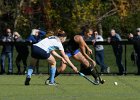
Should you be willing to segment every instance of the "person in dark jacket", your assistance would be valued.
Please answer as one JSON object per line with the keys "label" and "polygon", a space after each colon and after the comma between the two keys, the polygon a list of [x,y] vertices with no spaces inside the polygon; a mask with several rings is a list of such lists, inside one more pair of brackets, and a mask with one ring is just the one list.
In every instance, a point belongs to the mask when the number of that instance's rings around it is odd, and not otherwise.
{"label": "person in dark jacket", "polygon": [[[27,42],[28,41],[32,43],[37,43],[42,40],[42,38],[47,34],[45,33],[47,32],[36,29],[32,29],[31,35],[27,38]],[[36,70],[36,74],[39,74],[39,58],[36,63],[36,68],[35,66]]]}
{"label": "person in dark jacket", "polygon": [[31,42],[36,43],[42,40],[42,38],[47,34],[45,33],[47,32],[43,31],[37,29],[33,29],[30,36],[27,38],[27,41]]}
{"label": "person in dark jacket", "polygon": [[[115,55],[116,61],[116,63],[118,67],[119,71],[118,75],[122,75],[125,74],[125,69],[122,63],[122,58],[123,48],[121,44],[114,44],[113,46],[112,44],[113,51]],[[110,35],[112,35],[108,38],[108,42],[114,42],[121,41],[121,39],[120,35],[116,33],[114,29],[112,29]]]}
{"label": "person in dark jacket", "polygon": [[[29,54],[28,45],[27,45],[23,43],[24,44],[15,44],[15,47],[18,54],[16,58],[16,65],[18,70],[17,74],[19,74],[19,75],[23,73],[24,75],[26,73],[27,61],[28,56]],[[13,34],[14,38],[14,41],[17,42],[25,42],[24,38],[23,40],[22,38],[18,32],[14,32]],[[23,62],[24,68],[23,72],[21,72],[20,62],[22,61]]]}
{"label": "person in dark jacket", "polygon": [[[13,72],[13,62],[12,64],[13,60],[12,62],[13,58],[12,59],[13,55],[13,45],[9,44],[3,44],[3,46],[1,54],[1,74],[4,74],[5,72],[5,58],[8,57],[8,74],[12,74]],[[4,42],[13,42],[14,41],[13,36],[11,32],[11,29],[7,28],[6,31],[6,33],[1,37],[1,41]]]}
{"label": "person in dark jacket", "polygon": [[135,51],[137,55],[137,60],[136,58],[138,73],[137,71],[137,75],[140,75],[140,28],[137,28],[135,37],[134,35],[130,33],[129,36],[129,40],[133,42]]}

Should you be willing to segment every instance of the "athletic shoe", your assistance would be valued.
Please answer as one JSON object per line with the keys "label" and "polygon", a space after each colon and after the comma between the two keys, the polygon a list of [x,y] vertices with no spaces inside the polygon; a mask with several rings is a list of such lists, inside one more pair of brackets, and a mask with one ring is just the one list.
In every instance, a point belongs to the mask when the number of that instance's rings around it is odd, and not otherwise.
{"label": "athletic shoe", "polygon": [[30,85],[30,83],[29,83],[31,79],[31,77],[30,79],[27,75],[25,82],[25,85]]}
{"label": "athletic shoe", "polygon": [[56,86],[58,84],[54,83],[50,83],[47,85],[52,86]]}
{"label": "athletic shoe", "polygon": [[45,85],[47,85],[51,82],[50,81],[48,78],[45,82]]}
{"label": "athletic shoe", "polygon": [[59,84],[54,81],[54,83],[51,83],[49,79],[48,78],[45,82],[45,85],[56,85]]}
{"label": "athletic shoe", "polygon": [[99,85],[100,83],[98,79],[95,79],[94,81],[96,85]]}
{"label": "athletic shoe", "polygon": [[[45,86],[46,85],[50,84],[50,80],[48,78],[45,82]],[[54,82],[56,84],[60,84],[55,81]]]}

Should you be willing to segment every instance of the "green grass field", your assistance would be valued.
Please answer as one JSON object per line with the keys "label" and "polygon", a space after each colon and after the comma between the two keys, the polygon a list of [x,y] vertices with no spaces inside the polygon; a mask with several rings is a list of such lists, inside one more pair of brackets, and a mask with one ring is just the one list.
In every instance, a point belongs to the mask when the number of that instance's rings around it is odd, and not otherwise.
{"label": "green grass field", "polygon": [[[106,80],[105,84],[97,86],[93,85],[83,78],[77,75],[73,75],[69,76],[68,75],[60,76],[55,80],[60,84],[56,86],[50,86],[44,85],[44,82],[47,77],[48,79],[48,75],[34,75],[32,78],[31,85],[29,86],[24,86],[24,84],[25,76],[23,75],[17,76],[19,75],[0,75],[0,100],[87,100],[136,100],[140,100],[140,94],[139,96],[140,90],[140,81],[139,76],[130,75],[124,76],[101,76]],[[117,68],[114,55],[111,46],[104,46],[105,48],[105,64],[110,67],[112,73],[113,72],[118,72],[118,68]],[[130,73],[136,73],[137,69],[136,65],[134,65],[130,59],[131,52],[133,51],[133,46],[128,46],[127,49],[127,72]],[[44,60],[41,60],[40,63],[39,69],[41,73],[48,73],[49,71],[48,63]],[[14,50],[13,62],[14,74],[15,72],[16,74],[17,70],[15,63],[15,59],[17,54]],[[71,59],[74,64],[80,69],[79,67],[79,63],[72,59]],[[73,71],[69,68],[67,68],[65,72],[66,73],[73,73]],[[118,82],[118,86],[114,85],[114,82]],[[57,62],[57,68],[59,65],[59,59]],[[30,61],[30,56],[28,59],[28,65]],[[7,60],[6,62],[6,72],[7,70]],[[124,53],[123,55],[123,64],[124,62]],[[97,66],[98,70],[101,67]],[[20,68],[23,69],[23,67]]]}
{"label": "green grass field", "polygon": [[[64,76],[59,76],[56,80],[59,84],[56,86],[52,86],[44,85],[44,82],[48,75],[36,75],[32,76],[31,86],[24,86],[24,84],[25,76],[11,75],[12,76],[4,75],[0,75],[0,100],[140,100],[140,80],[139,76],[101,76],[106,80],[105,84],[96,86],[98,85],[93,85],[83,78],[77,75],[73,75],[69,76],[68,75]],[[114,85],[115,80],[117,83],[118,81],[118,85]]]}

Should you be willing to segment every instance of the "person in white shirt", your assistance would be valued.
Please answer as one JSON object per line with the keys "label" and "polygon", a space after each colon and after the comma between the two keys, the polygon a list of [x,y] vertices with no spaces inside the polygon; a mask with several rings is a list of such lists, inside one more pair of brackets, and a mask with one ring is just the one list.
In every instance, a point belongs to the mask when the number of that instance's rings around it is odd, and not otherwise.
{"label": "person in white shirt", "polygon": [[103,45],[96,45],[96,42],[100,41],[104,41],[102,36],[97,33],[99,32],[95,31],[94,32],[94,38],[93,42],[95,49],[95,55],[96,63],[100,66],[101,70],[101,73],[106,73],[107,71],[107,67],[104,62],[104,49]]}
{"label": "person in white shirt", "polygon": [[[51,36],[42,40],[39,42],[35,44],[33,44],[31,52],[31,58],[32,56],[30,67],[29,65],[27,76],[25,81],[25,85],[30,85],[31,76],[33,72],[33,67],[35,66],[37,59],[47,59],[47,60],[51,67],[50,70],[50,83],[47,85],[55,85],[54,78],[56,70],[56,61],[54,57],[52,56],[56,56],[57,58],[61,59],[63,63],[68,63],[72,68],[75,72],[78,72],[77,68],[76,68],[66,55],[64,51],[64,47],[63,49],[62,43],[66,40],[66,34],[64,33],[60,34],[57,34],[57,36]],[[63,56],[61,56],[56,52],[55,51],[55,50],[59,50],[61,55]],[[50,32],[52,32],[51,30]]]}

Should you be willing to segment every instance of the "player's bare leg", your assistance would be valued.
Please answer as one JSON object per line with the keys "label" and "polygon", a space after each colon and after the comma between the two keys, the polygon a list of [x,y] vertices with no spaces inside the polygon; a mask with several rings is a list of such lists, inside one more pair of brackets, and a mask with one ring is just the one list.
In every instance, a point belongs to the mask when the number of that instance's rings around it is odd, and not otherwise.
{"label": "player's bare leg", "polygon": [[98,81],[98,78],[97,80],[98,76],[96,73],[95,69],[93,67],[95,66],[91,66],[88,60],[83,56],[81,52],[78,53],[73,56],[73,58],[83,64],[84,66],[83,70],[87,70],[89,73],[90,74],[94,77],[95,81],[99,82]]}

